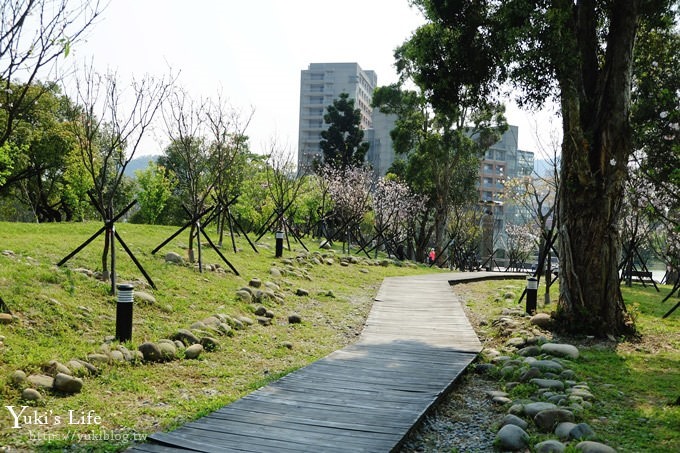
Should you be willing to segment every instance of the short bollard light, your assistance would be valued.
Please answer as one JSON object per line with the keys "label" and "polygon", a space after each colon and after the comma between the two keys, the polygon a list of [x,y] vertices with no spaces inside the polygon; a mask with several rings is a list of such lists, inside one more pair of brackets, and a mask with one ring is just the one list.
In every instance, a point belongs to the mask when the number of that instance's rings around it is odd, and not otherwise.
{"label": "short bollard light", "polygon": [[131,340],[132,336],[133,304],[134,294],[133,285],[127,284],[120,284],[116,286],[117,290],[116,325],[116,340],[123,342]]}
{"label": "short bollard light", "polygon": [[537,301],[538,279],[535,277],[530,277],[527,279],[526,294],[526,314],[535,314],[537,307]]}
{"label": "short bollard light", "polygon": [[276,240],[275,247],[275,257],[278,258],[282,257],[283,250],[283,246],[284,232],[282,231],[277,231],[275,235]]}

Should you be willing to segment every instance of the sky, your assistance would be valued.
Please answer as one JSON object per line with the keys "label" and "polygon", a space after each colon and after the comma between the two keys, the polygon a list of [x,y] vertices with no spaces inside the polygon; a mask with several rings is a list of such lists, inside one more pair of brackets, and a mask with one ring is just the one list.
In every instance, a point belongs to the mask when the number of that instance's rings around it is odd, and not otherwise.
{"label": "sky", "polygon": [[[424,20],[419,11],[409,6],[408,0],[247,0],[111,0],[100,18],[83,41],[72,47],[71,54],[78,64],[91,61],[99,71],[114,70],[123,78],[148,74],[160,77],[179,72],[178,82],[196,99],[215,96],[220,92],[234,108],[246,113],[254,108],[254,115],[247,131],[253,151],[263,151],[272,140],[296,151],[299,107],[300,72],[313,62],[357,62],[364,69],[372,69],[377,73],[379,86],[397,82],[393,53]],[[555,119],[549,127],[550,113],[532,114],[508,105],[508,123],[519,126],[519,149],[537,152],[543,145],[536,143],[536,131],[547,141],[546,131],[559,124]],[[160,154],[168,140],[159,125],[147,138],[137,154]]]}

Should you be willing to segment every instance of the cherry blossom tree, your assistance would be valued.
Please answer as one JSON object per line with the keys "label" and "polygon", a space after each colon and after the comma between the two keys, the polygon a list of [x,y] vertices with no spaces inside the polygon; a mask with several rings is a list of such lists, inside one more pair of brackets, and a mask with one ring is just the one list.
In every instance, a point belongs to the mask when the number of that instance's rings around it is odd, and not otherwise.
{"label": "cherry blossom tree", "polygon": [[509,260],[508,268],[518,271],[524,270],[526,262],[534,250],[538,242],[538,238],[532,225],[528,223],[515,224],[508,222],[506,225],[506,254]]}
{"label": "cherry blossom tree", "polygon": [[413,192],[408,185],[398,180],[382,177],[376,182],[372,198],[372,207],[374,214],[374,228],[377,233],[377,237],[383,241],[387,251],[401,259],[405,259],[405,244],[413,234],[413,224],[412,219],[416,218],[418,214],[426,209],[427,197]]}
{"label": "cherry blossom tree", "polygon": [[324,166],[318,171],[327,182],[328,189],[333,205],[333,216],[336,223],[336,228],[334,236],[343,235],[343,251],[349,253],[352,237],[358,238],[358,231],[364,216],[368,211],[371,205],[372,172],[368,167],[351,166],[344,168],[337,168],[330,166]]}

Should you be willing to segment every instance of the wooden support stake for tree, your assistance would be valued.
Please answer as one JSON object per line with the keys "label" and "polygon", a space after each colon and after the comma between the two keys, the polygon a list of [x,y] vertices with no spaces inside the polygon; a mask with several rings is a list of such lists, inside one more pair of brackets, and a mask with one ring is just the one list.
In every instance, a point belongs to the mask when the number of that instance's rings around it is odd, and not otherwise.
{"label": "wooden support stake for tree", "polygon": [[0,312],[10,314],[10,315],[12,314],[8,306],[0,296]]}
{"label": "wooden support stake for tree", "polygon": [[207,241],[215,251],[222,259],[231,269],[235,274],[235,275],[239,276],[240,275],[238,271],[236,269],[227,259],[215,245],[203,229],[204,228],[200,228],[200,231],[204,236]]}
{"label": "wooden support stake for tree", "polygon": [[[127,213],[138,201],[134,200],[119,213],[110,220],[105,220],[105,224],[94,234],[63,259],[56,264],[60,267],[62,266],[82,250],[101,234],[105,232],[108,243],[111,248],[111,271],[110,275],[111,287],[111,294],[116,294],[116,263],[115,240],[118,239],[125,251],[132,260],[151,286],[156,289],[155,285],[148,274],[132,252],[122,239],[115,229],[115,223]],[[97,202],[89,191],[88,194],[96,210],[105,218],[107,217],[103,208],[97,204]]]}
{"label": "wooden support stake for tree", "polygon": [[[192,218],[179,229],[155,248],[153,249],[151,253],[154,254],[156,253],[176,237],[180,234],[187,228],[195,223],[196,219],[190,216]],[[203,211],[198,214],[196,218],[200,218],[209,212],[214,208],[210,207]]]}

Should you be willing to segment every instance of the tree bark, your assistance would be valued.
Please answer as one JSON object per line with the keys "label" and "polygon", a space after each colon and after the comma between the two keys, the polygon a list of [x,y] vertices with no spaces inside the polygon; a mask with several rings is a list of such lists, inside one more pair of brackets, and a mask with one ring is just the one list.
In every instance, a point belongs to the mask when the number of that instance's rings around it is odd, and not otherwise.
{"label": "tree bark", "polygon": [[631,334],[636,330],[626,311],[619,285],[618,266],[621,253],[621,241],[618,229],[618,222],[622,204],[628,159],[632,151],[629,117],[633,46],[638,18],[638,0],[618,0],[611,5],[610,26],[603,66],[597,68],[592,55],[598,50],[592,45],[590,27],[594,26],[595,2],[588,1],[578,2],[572,30],[572,40],[578,46],[579,64],[565,65],[557,75],[560,83],[564,136],[562,150],[561,183],[558,194],[559,199],[560,295],[556,316],[561,327],[568,331],[602,336]]}

